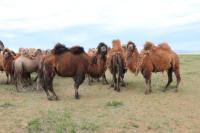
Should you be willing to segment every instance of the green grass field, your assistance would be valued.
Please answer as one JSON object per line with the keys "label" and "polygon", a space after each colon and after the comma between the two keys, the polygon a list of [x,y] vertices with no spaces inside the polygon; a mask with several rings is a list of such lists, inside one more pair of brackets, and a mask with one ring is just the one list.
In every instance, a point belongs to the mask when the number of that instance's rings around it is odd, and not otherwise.
{"label": "green grass field", "polygon": [[[180,55],[181,63],[181,69],[182,83],[181,81],[179,92],[175,94],[174,90],[176,83],[175,77],[169,91],[163,93],[162,90],[167,81],[167,77],[166,73],[154,73],[152,79],[152,85],[153,93],[150,95],[144,95],[144,80],[140,74],[137,78],[134,74],[128,72],[126,75],[125,80],[128,85],[119,93],[110,88],[109,85],[102,85],[102,83],[95,82],[92,86],[88,86],[88,82],[87,78],[79,90],[80,100],[75,100],[74,95],[73,82],[71,78],[64,78],[56,77],[54,81],[54,87],[56,92],[60,99],[59,101],[47,101],[46,94],[42,91],[35,91],[30,89],[23,92],[17,93],[13,85],[5,85],[6,78],[4,74],[0,74],[0,133],[77,133],[91,133],[95,132],[100,133],[200,133],[200,69],[200,55]],[[111,76],[108,72],[107,77],[110,82]]]}

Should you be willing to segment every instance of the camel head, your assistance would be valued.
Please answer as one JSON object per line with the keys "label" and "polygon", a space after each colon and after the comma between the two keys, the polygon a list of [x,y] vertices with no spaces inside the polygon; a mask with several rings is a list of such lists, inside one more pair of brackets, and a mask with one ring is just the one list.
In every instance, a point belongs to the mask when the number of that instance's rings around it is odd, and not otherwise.
{"label": "camel head", "polygon": [[88,53],[89,56],[91,57],[95,56],[96,52],[97,52],[96,48],[89,48]]}
{"label": "camel head", "polygon": [[0,51],[3,51],[4,49],[4,45],[2,41],[0,39]]}
{"label": "camel head", "polygon": [[5,48],[3,51],[3,58],[7,60],[11,58],[13,58],[13,54],[12,53],[9,49]]}
{"label": "camel head", "polygon": [[36,49],[38,50],[35,50],[31,56],[33,58],[37,57],[42,56],[42,50],[40,49]]}
{"label": "camel head", "polygon": [[127,55],[130,56],[131,56],[133,52],[137,52],[137,49],[135,43],[131,41],[129,41],[127,45]]}
{"label": "camel head", "polygon": [[101,58],[106,59],[107,54],[108,50],[108,48],[106,44],[102,42],[98,44],[100,45],[97,46],[97,53],[101,55]]}
{"label": "camel head", "polygon": [[153,50],[155,47],[154,43],[150,42],[151,41],[146,41],[144,45],[144,50]]}
{"label": "camel head", "polygon": [[112,47],[113,51],[117,51],[117,52],[121,51],[122,47],[121,49],[121,41],[118,39],[114,40],[112,42]]}

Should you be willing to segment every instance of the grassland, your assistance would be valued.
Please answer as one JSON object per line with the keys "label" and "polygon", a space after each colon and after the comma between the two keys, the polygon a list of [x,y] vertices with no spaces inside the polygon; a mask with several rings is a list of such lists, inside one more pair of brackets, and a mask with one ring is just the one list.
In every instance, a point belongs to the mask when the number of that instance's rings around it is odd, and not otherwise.
{"label": "grassland", "polygon": [[[54,88],[60,99],[59,101],[48,101],[44,92],[42,91],[35,91],[30,89],[23,92],[17,93],[14,86],[5,84],[6,79],[4,74],[0,74],[0,133],[63,133],[67,132],[72,133],[94,133],[92,132],[101,133],[200,133],[200,72],[200,55],[180,55],[181,61],[181,68],[182,80],[178,94],[174,92],[175,84],[175,79],[169,90],[163,94],[162,90],[167,80],[166,73],[155,73],[152,80],[153,92],[151,95],[144,96],[144,80],[140,74],[137,78],[133,73],[128,72],[125,78],[128,86],[122,89],[120,93],[115,92],[107,85],[102,85],[102,83],[95,82],[92,86],[88,86],[88,82],[87,79],[80,88],[79,92],[81,96],[80,100],[75,100],[72,79],[56,77],[54,81]],[[106,77],[111,81],[111,76],[108,72]]]}

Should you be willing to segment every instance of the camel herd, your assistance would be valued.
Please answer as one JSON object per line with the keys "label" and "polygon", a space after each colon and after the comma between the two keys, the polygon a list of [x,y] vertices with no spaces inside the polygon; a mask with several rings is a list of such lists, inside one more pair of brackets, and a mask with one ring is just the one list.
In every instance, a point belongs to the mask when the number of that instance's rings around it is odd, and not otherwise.
{"label": "camel herd", "polygon": [[151,81],[151,76],[153,72],[162,72],[167,71],[168,77],[168,81],[163,91],[166,91],[168,87],[173,80],[173,72],[176,76],[177,84],[175,91],[178,91],[179,85],[181,80],[180,73],[180,65],[179,58],[177,55],[170,47],[167,43],[163,43],[156,45],[151,42],[145,42],[143,49],[139,52],[134,42],[130,41],[125,45],[121,45],[121,41],[117,39],[112,41],[112,46],[111,48],[103,42],[99,43],[97,47],[89,49],[87,53],[85,52],[83,47],[79,46],[76,46],[69,48],[64,45],[60,43],[56,44],[53,49],[48,50],[44,50],[32,48],[20,48],[18,52],[16,53],[10,49],[4,48],[4,44],[0,40],[0,70],[5,72],[7,77],[7,83],[13,84],[16,86],[16,90],[19,91],[24,87],[32,85],[31,74],[35,72],[37,75],[36,79],[33,81],[37,82],[37,90],[43,89],[46,93],[48,100],[57,100],[58,98],[54,90],[53,85],[53,80],[56,75],[63,77],[72,77],[74,81],[75,97],[77,99],[79,99],[79,95],[78,90],[79,86],[83,83],[86,77],[88,77],[89,85],[91,85],[94,79],[99,80],[101,77],[104,84],[108,84],[105,73],[107,69],[109,70],[112,75],[112,81],[111,86],[115,90],[119,92],[121,86],[126,86],[124,78],[128,69],[137,75],[140,71],[145,80],[145,94],[148,94],[152,92]]}

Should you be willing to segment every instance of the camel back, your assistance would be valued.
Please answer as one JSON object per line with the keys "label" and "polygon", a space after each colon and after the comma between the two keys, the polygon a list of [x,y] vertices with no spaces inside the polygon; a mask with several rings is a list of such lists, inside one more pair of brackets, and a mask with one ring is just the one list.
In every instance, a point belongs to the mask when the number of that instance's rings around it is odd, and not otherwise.
{"label": "camel back", "polygon": [[64,45],[59,43],[58,42],[52,50],[51,53],[57,55],[61,54],[65,52],[69,52],[68,51],[75,55],[80,55],[78,54],[84,53],[84,48],[79,46],[75,46],[70,48],[68,48]]}

